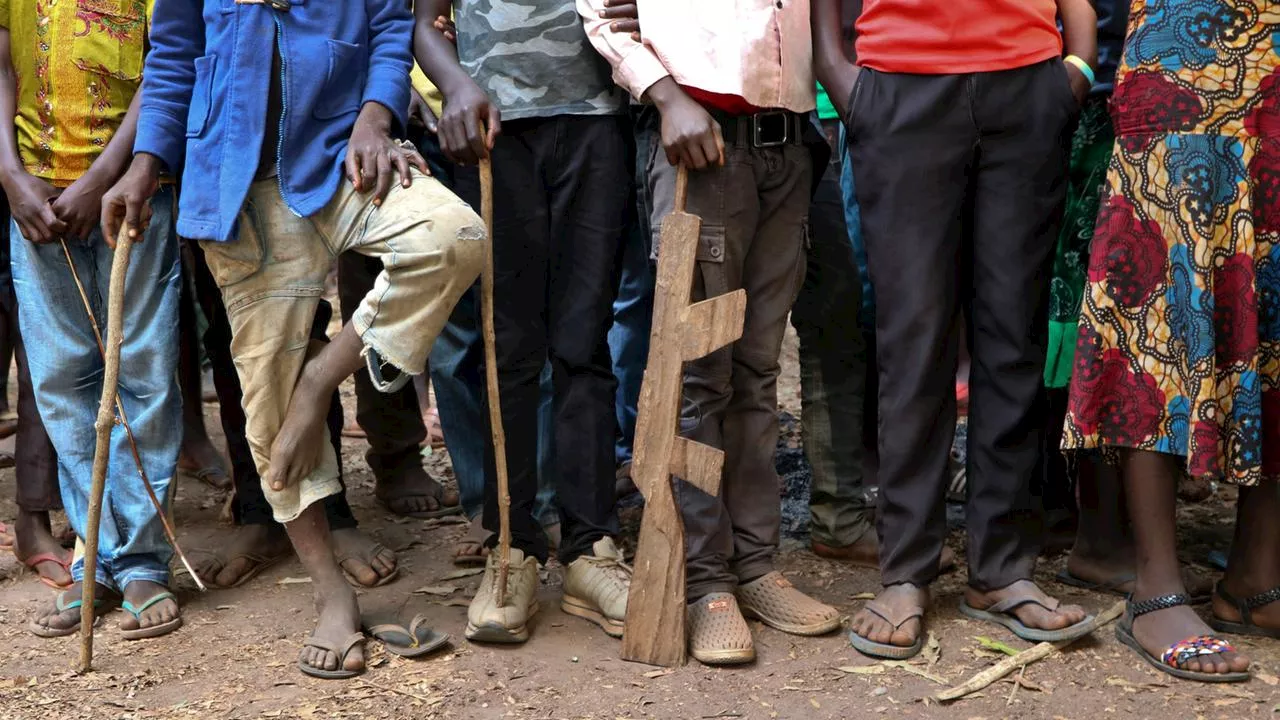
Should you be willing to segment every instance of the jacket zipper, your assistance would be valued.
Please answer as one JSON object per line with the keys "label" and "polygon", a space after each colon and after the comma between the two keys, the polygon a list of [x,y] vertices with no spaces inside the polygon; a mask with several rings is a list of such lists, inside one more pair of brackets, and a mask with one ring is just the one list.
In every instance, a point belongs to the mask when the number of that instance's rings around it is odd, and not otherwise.
{"label": "jacket zipper", "polygon": [[285,137],[286,118],[288,109],[288,99],[286,66],[287,62],[283,46],[283,38],[284,30],[277,11],[273,10],[273,20],[277,28],[275,50],[280,56],[281,111],[279,121],[276,154],[277,167],[276,172],[278,186],[281,196],[289,210],[296,216],[301,217],[293,208],[285,189],[284,181],[283,154],[283,145]]}

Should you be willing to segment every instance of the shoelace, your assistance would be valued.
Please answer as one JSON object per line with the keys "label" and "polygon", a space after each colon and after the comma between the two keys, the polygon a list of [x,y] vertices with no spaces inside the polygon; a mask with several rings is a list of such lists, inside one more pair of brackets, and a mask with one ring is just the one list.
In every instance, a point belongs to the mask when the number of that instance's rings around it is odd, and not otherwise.
{"label": "shoelace", "polygon": [[615,588],[622,590],[627,588],[633,574],[633,568],[617,558],[589,556],[585,558],[590,564],[603,570],[606,576],[615,584]]}

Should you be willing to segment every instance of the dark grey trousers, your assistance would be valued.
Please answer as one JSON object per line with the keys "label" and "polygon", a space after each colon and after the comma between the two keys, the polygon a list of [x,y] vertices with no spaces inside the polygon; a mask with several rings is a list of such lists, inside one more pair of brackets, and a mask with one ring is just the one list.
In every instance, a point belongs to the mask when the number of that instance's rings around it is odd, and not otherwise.
{"label": "dark grey trousers", "polygon": [[955,384],[961,312],[970,310],[971,392],[968,438],[968,557],[970,585],[993,590],[1031,576],[1037,552],[1039,511],[1030,489],[1041,449],[1047,294],[1051,260],[1063,206],[1072,126],[1078,110],[1061,62],[1057,59],[1014,70],[964,75],[922,76],[862,71],[853,91],[847,123],[870,272],[877,299],[877,357],[880,370],[879,406],[880,504],[878,517],[883,582],[926,585],[935,578],[947,528],[944,503],[947,461],[956,421]]}
{"label": "dark grey trousers", "polygon": [[[776,388],[780,351],[788,317],[803,280],[813,166],[811,150],[801,145],[759,149],[729,144],[724,166],[689,174],[687,211],[702,218],[692,298],[694,302],[742,288],[748,293],[743,337],[732,345],[685,365],[681,427],[685,436],[725,451],[720,495],[715,498],[681,481],[676,485],[686,531],[687,557],[687,598],[692,602],[712,592],[732,592],[740,581],[750,581],[771,571],[780,529],[779,481],[774,466],[778,430]],[[654,233],[659,233],[662,219],[673,210],[676,169],[668,163],[660,143],[654,143],[649,156],[648,175]]]}

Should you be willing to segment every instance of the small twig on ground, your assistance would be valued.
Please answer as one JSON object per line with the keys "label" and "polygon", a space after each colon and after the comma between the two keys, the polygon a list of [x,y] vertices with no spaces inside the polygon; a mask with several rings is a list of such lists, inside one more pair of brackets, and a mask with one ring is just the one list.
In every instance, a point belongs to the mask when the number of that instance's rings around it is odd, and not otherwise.
{"label": "small twig on ground", "polygon": [[366,680],[360,680],[361,684],[377,690],[399,694],[418,700],[425,703],[429,703],[436,702],[431,699],[421,695],[397,688],[379,684]]}
{"label": "small twig on ground", "polygon": [[[939,693],[933,697],[942,703],[958,699],[976,692],[1003,678],[1019,668],[1033,663],[1060,651],[1081,638],[1075,638],[1055,643],[1044,642],[1004,659],[960,685]],[[1094,631],[1114,621],[1124,613],[1125,601],[1121,600],[1095,618],[1090,631]]]}
{"label": "small twig on ground", "polygon": [[1025,673],[1026,665],[1022,665],[1020,669],[1018,679],[1013,683],[1013,687],[1007,700],[1006,707],[1011,706],[1019,686],[1022,684],[1023,676]]}

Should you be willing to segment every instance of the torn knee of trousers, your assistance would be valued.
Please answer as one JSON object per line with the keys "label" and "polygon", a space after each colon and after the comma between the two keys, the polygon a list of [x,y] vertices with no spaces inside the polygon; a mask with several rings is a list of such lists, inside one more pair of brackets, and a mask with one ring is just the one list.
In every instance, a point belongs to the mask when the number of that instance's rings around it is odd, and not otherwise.
{"label": "torn knee of trousers", "polygon": [[388,394],[398,392],[412,379],[410,374],[383,360],[377,350],[370,346],[366,346],[364,353],[369,373],[373,386],[380,392]]}

